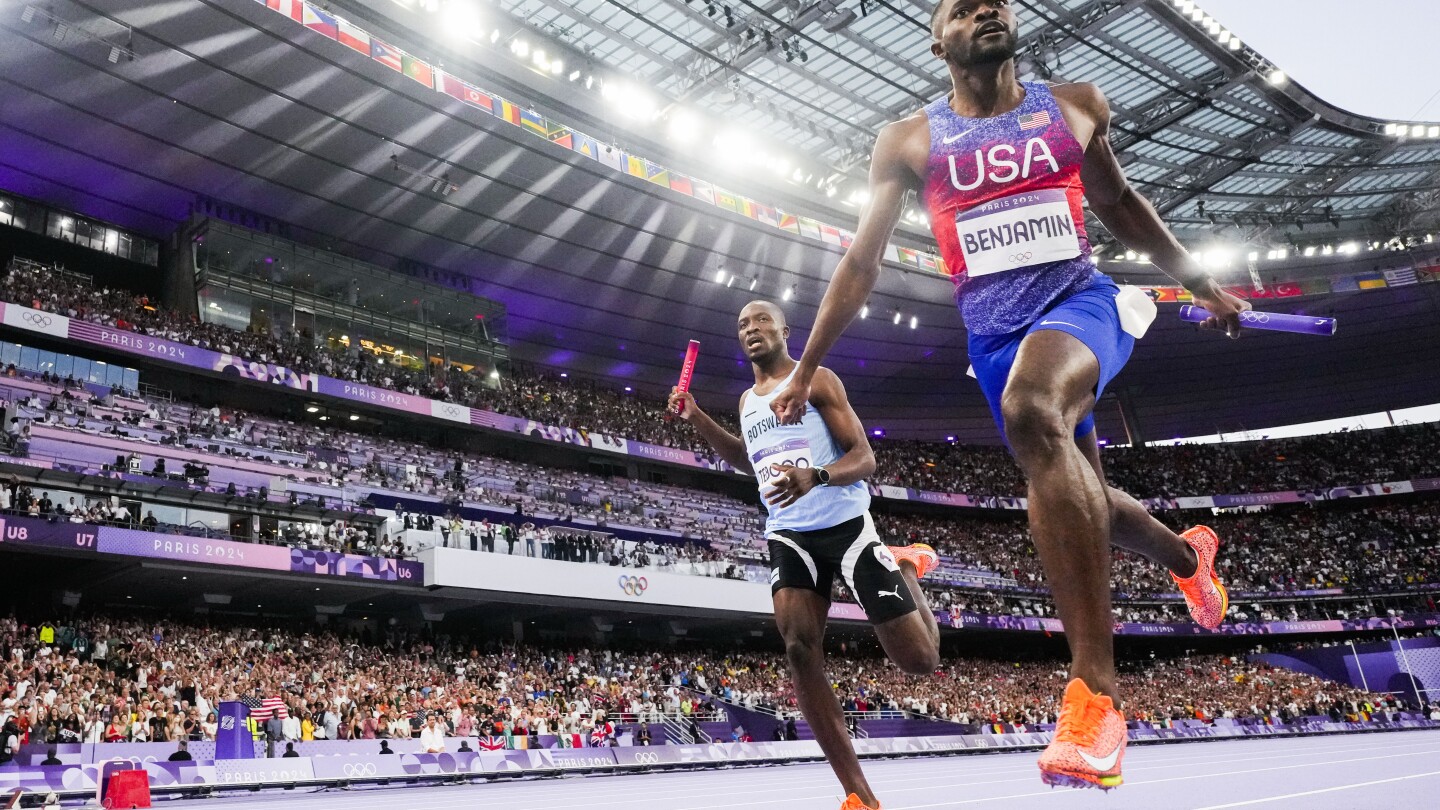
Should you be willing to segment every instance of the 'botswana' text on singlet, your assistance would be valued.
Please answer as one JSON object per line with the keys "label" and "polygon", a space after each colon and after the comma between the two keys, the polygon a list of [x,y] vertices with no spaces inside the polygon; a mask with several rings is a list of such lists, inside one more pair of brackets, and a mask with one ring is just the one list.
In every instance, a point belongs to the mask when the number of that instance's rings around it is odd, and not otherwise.
{"label": "'botswana' text on singlet", "polygon": [[1007,334],[1033,323],[1055,300],[1086,288],[1099,273],[1090,261],[1090,247],[1084,224],[1080,170],[1085,152],[1070,130],[1050,89],[1042,83],[1024,83],[1025,99],[1016,110],[994,118],[972,119],[957,115],[944,97],[926,106],[930,136],[930,150],[923,196],[946,269],[956,283],[956,297],[968,330],[979,335]]}
{"label": "'botswana' text on singlet", "polygon": [[[762,497],[773,490],[768,481],[777,475],[770,466],[788,464],[799,468],[825,466],[833,463],[844,455],[817,409],[807,401],[801,423],[793,425],[782,425],[769,407],[777,394],[788,385],[794,370],[767,395],[761,396],[752,389],[744,399],[741,416],[742,435]],[[846,486],[817,486],[788,507],[767,505],[766,533],[782,529],[804,531],[830,528],[863,515],[870,506],[870,493],[862,480]]]}

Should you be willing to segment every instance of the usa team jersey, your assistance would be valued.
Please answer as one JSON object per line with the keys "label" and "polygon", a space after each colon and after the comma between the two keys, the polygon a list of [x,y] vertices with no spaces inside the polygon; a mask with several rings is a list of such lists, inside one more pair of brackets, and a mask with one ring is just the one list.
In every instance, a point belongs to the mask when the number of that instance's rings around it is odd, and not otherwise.
{"label": "usa team jersey", "polygon": [[1101,274],[1090,261],[1090,246],[1085,229],[1080,171],[1085,151],[1072,134],[1049,87],[1041,83],[1024,83],[1026,98],[1016,110],[998,117],[975,119],[958,116],[944,97],[925,107],[930,133],[930,151],[923,193],[933,231],[948,271],[956,284],[956,299],[969,332],[981,335],[1004,335],[1028,326],[1056,300],[1086,288]]}

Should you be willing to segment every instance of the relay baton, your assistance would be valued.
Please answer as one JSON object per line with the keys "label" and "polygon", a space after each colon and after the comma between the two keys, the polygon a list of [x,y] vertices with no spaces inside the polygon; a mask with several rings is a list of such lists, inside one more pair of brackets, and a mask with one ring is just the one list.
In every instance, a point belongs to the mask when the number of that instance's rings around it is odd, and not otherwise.
{"label": "relay baton", "polygon": [[[700,341],[691,339],[689,342],[677,387],[680,392],[688,392],[689,390],[700,346]],[[679,404],[680,412],[683,412],[684,404],[683,399]]]}
{"label": "relay baton", "polygon": [[[1240,312],[1241,327],[1263,330],[1326,336],[1333,336],[1337,328],[1337,319],[1280,313],[1273,313],[1248,310]],[[1182,305],[1178,314],[1182,320],[1193,323],[1201,323],[1212,316],[1206,309],[1192,305]]]}

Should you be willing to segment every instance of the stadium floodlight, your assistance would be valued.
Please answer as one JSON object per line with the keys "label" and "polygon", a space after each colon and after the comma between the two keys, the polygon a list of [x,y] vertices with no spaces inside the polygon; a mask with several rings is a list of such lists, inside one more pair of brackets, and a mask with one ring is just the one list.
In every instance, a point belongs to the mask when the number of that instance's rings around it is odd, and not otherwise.
{"label": "stadium floodlight", "polygon": [[21,18],[21,22],[28,24],[32,22],[36,13],[36,8],[32,5],[27,7],[22,11]]}
{"label": "stadium floodlight", "polygon": [[1138,254],[1133,251],[1127,250],[1125,254],[1125,259],[1128,261],[1134,261],[1138,258]]}
{"label": "stadium floodlight", "polygon": [[1179,4],[1182,13],[1188,15],[1194,12],[1195,6],[1191,0],[1182,0]]}
{"label": "stadium floodlight", "polygon": [[1267,78],[1270,84],[1276,86],[1284,84],[1287,80],[1287,76],[1283,70],[1276,68],[1271,71]]}
{"label": "stadium floodlight", "polygon": [[1387,123],[1384,128],[1384,134],[1392,136],[1398,134],[1398,128],[1396,124],[1392,123]]}
{"label": "stadium floodlight", "polygon": [[918,327],[918,320],[917,316],[912,315],[909,324],[912,331]]}
{"label": "stadium floodlight", "polygon": [[869,307],[868,303],[862,306],[859,318],[863,319],[867,319],[869,312]]}
{"label": "stadium floodlight", "polygon": [[1353,255],[1359,251],[1359,247],[1357,243],[1353,242],[1348,242],[1341,245],[1338,249],[1339,254]]}
{"label": "stadium floodlight", "polygon": [[724,268],[717,270],[715,277],[715,283],[723,283],[727,274]]}
{"label": "stadium floodlight", "polygon": [[112,45],[109,52],[108,58],[108,62],[112,64],[117,64],[121,55],[121,49],[117,46]]}
{"label": "stadium floodlight", "polygon": [[552,62],[551,62],[549,67],[550,71],[553,75],[558,75],[564,70],[564,62],[558,59]]}
{"label": "stadium floodlight", "polygon": [[758,277],[751,277],[748,290],[753,291],[758,283]]}
{"label": "stadium floodlight", "polygon": [[1219,43],[1223,45],[1229,43],[1232,38],[1231,32],[1222,29],[1218,37]]}
{"label": "stadium floodlight", "polygon": [[902,319],[902,315],[900,311],[896,310],[893,317],[893,325],[899,325]]}
{"label": "stadium floodlight", "polygon": [[438,17],[439,24],[445,36],[452,39],[480,39],[484,32],[478,7],[468,0],[449,0]]}
{"label": "stadium floodlight", "polygon": [[1236,50],[1240,50],[1243,46],[1242,41],[1237,37],[1233,37],[1229,42],[1229,47],[1232,51]]}
{"label": "stadium floodlight", "polygon": [[1440,126],[1430,126],[1427,131],[1427,137],[1434,138],[1440,138]]}
{"label": "stadium floodlight", "polygon": [[683,143],[692,142],[699,134],[701,127],[700,121],[694,113],[684,109],[676,109],[670,113],[668,124],[668,133],[673,140]]}
{"label": "stadium floodlight", "polygon": [[789,302],[793,297],[796,290],[796,285],[792,285],[785,289],[782,295],[782,300]]}
{"label": "stadium floodlight", "polygon": [[517,56],[523,58],[529,55],[530,51],[529,44],[524,40],[518,37],[511,42],[511,51]]}
{"label": "stadium floodlight", "polygon": [[1311,245],[1304,248],[1303,252],[1303,256],[1307,257],[1311,257],[1315,255],[1316,251],[1315,246]]}
{"label": "stadium floodlight", "polygon": [[1283,248],[1276,251],[1276,256],[1277,260],[1285,260],[1288,256],[1288,249],[1283,249]]}
{"label": "stadium floodlight", "polygon": [[570,73],[568,77],[568,81],[573,82],[577,81],[582,74],[582,71],[578,70],[575,70]]}
{"label": "stadium floodlight", "polygon": [[1191,19],[1195,22],[1201,22],[1207,17],[1200,8],[1195,8],[1191,13]]}
{"label": "stadium floodlight", "polygon": [[1259,253],[1256,251],[1250,251],[1247,257],[1249,261],[1254,262],[1259,260]]}

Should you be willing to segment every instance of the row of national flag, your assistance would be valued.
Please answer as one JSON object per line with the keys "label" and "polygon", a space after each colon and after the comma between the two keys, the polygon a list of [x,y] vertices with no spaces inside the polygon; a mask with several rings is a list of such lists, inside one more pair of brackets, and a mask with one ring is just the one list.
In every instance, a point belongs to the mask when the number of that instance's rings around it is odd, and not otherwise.
{"label": "row of national flag", "polygon": [[[772,207],[661,165],[563,125],[450,74],[303,0],[257,0],[272,10],[423,85],[617,171],[786,232],[846,250],[854,240],[853,232]],[[1282,297],[1394,287],[1440,280],[1440,265],[1421,267],[1394,267],[1363,274],[1269,286],[1260,292],[1248,287],[1236,291],[1248,298]],[[950,275],[942,259],[934,254],[892,244],[887,245],[882,258],[915,269],[941,275]],[[1189,294],[1179,287],[1143,288],[1158,302],[1188,302]]]}

